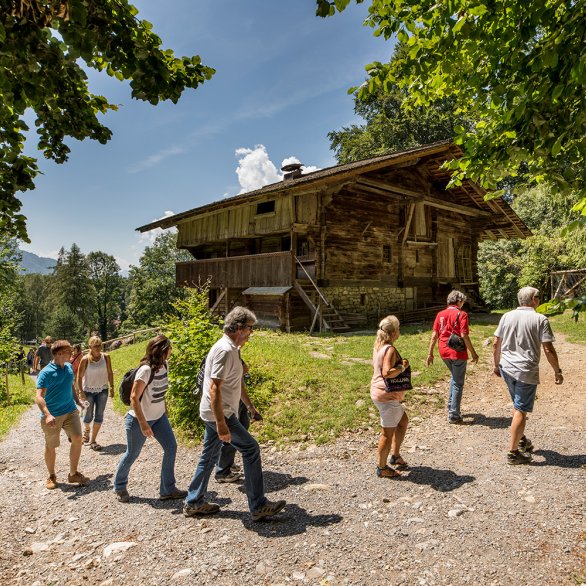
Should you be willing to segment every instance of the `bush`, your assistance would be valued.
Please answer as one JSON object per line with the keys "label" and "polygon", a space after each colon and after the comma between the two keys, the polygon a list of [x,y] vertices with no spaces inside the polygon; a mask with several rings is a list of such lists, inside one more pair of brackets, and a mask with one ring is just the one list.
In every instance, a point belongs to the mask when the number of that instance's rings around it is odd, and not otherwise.
{"label": "bush", "polygon": [[191,390],[195,387],[200,363],[211,347],[221,337],[221,331],[218,327],[218,321],[213,317],[208,308],[208,288],[186,290],[186,298],[177,300],[173,304],[176,314],[169,316],[162,328],[173,343],[173,351],[169,360],[169,390],[167,396],[170,419],[174,427],[191,437],[198,437],[202,434],[204,425],[199,416],[199,406],[200,396],[194,397]]}

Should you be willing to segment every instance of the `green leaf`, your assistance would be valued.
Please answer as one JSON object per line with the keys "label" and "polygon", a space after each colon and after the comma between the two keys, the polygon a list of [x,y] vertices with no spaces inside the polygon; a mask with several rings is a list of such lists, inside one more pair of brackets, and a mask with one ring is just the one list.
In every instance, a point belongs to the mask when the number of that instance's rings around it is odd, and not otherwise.
{"label": "green leaf", "polygon": [[551,152],[552,156],[556,157],[560,152],[562,147],[562,142],[564,137],[564,133],[558,137],[558,138],[552,147]]}

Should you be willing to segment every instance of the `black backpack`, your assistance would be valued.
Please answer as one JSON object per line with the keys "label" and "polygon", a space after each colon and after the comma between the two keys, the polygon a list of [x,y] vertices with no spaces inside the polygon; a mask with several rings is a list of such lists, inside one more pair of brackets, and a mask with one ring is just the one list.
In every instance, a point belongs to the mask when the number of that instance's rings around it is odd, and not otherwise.
{"label": "black backpack", "polygon": [[[131,404],[130,399],[132,389],[136,374],[139,369],[142,365],[138,365],[140,366],[135,368],[127,371],[124,375],[120,384],[119,389],[119,395],[122,403],[128,406]],[[155,372],[153,368],[151,368],[151,374],[150,372],[149,380],[146,386],[150,385],[154,378]],[[142,400],[142,394],[141,397]]]}
{"label": "black backpack", "polygon": [[203,392],[204,381],[205,377],[205,369],[206,361],[208,354],[207,352],[201,360],[196,380],[196,384],[192,390],[192,394],[195,396]]}

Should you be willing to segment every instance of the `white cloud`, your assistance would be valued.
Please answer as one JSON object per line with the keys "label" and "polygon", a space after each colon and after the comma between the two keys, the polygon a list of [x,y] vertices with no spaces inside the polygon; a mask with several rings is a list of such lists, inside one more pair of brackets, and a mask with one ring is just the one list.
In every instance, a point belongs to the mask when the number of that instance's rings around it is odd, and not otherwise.
{"label": "white cloud", "polygon": [[238,148],[235,153],[237,157],[241,157],[236,171],[241,188],[240,193],[251,191],[280,180],[280,176],[275,166],[269,158],[266,148],[262,145],[256,145],[254,149],[244,148]]}
{"label": "white cloud", "polygon": [[[138,236],[139,245],[143,248],[140,250],[140,254],[142,254],[142,250],[146,246],[152,245],[157,236],[168,230],[173,231],[177,229],[174,227],[168,228],[170,229],[155,228],[147,232],[141,233]],[[160,218],[157,218],[151,221],[154,222],[175,215],[175,212],[167,210]]]}
{"label": "white cloud", "polygon": [[[282,180],[283,178],[283,173],[279,172],[274,164],[270,159],[266,147],[260,143],[252,149],[244,147],[236,149],[235,153],[239,160],[238,166],[236,170],[241,189],[239,193],[245,193]],[[293,163],[301,163],[297,157],[292,156],[284,159],[280,167]],[[302,172],[307,173],[320,169],[314,166],[302,166]]]}
{"label": "white cloud", "polygon": [[[296,156],[291,156],[283,160],[281,164],[281,168],[287,165],[292,164],[301,164],[301,162]],[[306,174],[309,173],[320,170],[320,168],[315,166],[308,166],[302,165],[301,167],[302,173]]]}
{"label": "white cloud", "polygon": [[164,160],[170,157],[179,155],[185,153],[186,149],[184,147],[175,146],[164,149],[129,167],[128,172],[132,174],[136,173],[157,165]]}

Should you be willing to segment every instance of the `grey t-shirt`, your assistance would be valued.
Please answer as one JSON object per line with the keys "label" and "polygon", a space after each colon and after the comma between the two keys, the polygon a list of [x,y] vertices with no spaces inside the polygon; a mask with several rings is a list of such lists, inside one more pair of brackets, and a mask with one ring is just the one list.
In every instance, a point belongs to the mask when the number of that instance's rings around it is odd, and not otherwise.
{"label": "grey t-shirt", "polygon": [[243,369],[238,348],[228,336],[224,335],[211,349],[206,360],[205,373],[202,397],[200,404],[200,417],[207,422],[216,422],[211,406],[210,391],[211,379],[223,380],[221,388],[222,405],[224,416],[229,417],[234,414],[238,414],[243,373]]}
{"label": "grey t-shirt", "polygon": [[43,343],[36,351],[36,356],[38,356],[40,360],[40,369],[41,369],[48,365],[52,360],[52,353],[50,348]]}
{"label": "grey t-shirt", "polygon": [[506,313],[502,317],[494,335],[502,339],[501,348],[500,365],[505,372],[517,380],[529,384],[539,384],[539,365],[542,343],[555,341],[549,322],[546,316],[539,314],[531,307],[523,306]]}

